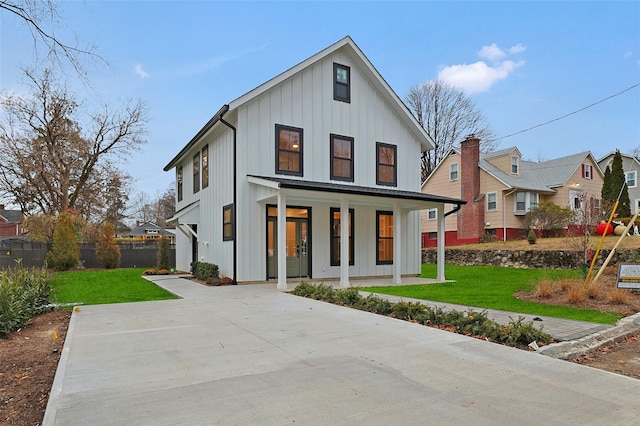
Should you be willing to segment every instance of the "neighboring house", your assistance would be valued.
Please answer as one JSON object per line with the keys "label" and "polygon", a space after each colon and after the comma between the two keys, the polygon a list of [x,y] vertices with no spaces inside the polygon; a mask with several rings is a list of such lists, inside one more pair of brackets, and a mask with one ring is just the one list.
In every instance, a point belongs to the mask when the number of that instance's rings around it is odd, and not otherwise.
{"label": "neighboring house", "polygon": [[[176,224],[176,268],[189,271],[191,261],[204,261],[219,264],[220,272],[238,282],[258,282],[277,278],[279,288],[286,288],[286,277],[307,277],[317,279],[340,279],[341,285],[348,286],[350,277],[392,276],[399,283],[402,275],[419,275],[421,264],[419,211],[428,208],[442,208],[445,203],[460,205],[462,200],[420,193],[420,153],[433,148],[433,143],[403,103],[349,36],[339,41],[222,107],[164,168],[176,172],[176,212],[170,221]],[[444,245],[437,277],[444,279]]]}
{"label": "neighboring house", "polygon": [[[640,208],[640,187],[638,180],[640,177],[640,161],[636,156],[621,153],[622,161],[622,167],[625,174],[628,191],[630,201],[631,215],[635,214]],[[609,165],[610,169],[615,152],[611,152],[598,160],[598,164],[603,173]]]}
{"label": "neighboring house", "polygon": [[[468,202],[456,214],[446,218],[445,239],[447,245],[477,243],[485,233],[501,240],[517,239],[527,235],[523,225],[524,215],[541,202],[546,201],[581,212],[588,208],[592,211],[599,211],[603,174],[591,153],[586,152],[542,162],[524,161],[519,150],[515,147],[488,153],[480,153],[478,139],[471,135],[461,143],[460,149],[451,149],[445,157],[423,184],[422,192],[451,197],[460,197]],[[424,212],[422,217],[423,247],[436,246],[438,210],[431,209]]]}
{"label": "neighboring house", "polygon": [[24,235],[24,230],[22,226],[25,218],[21,210],[6,210],[4,204],[0,204],[0,237],[15,236],[20,236]]}
{"label": "neighboring house", "polygon": [[170,238],[172,243],[176,242],[175,241],[175,232],[172,230],[163,228],[154,223],[150,222],[141,223],[137,222],[135,229],[134,227],[128,235],[133,238],[137,238],[145,240],[152,239],[157,239],[163,237]]}

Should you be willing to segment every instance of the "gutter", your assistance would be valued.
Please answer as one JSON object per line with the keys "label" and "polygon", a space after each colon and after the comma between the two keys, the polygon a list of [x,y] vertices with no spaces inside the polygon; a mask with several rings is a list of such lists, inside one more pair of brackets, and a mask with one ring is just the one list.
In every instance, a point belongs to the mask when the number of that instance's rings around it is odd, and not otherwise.
{"label": "gutter", "polygon": [[237,172],[237,131],[235,127],[223,119],[224,114],[229,110],[229,105],[224,105],[219,114],[219,121],[231,129],[233,133],[233,209],[232,213],[233,217],[233,279],[234,284],[237,284]]}
{"label": "gutter", "polygon": [[461,209],[462,204],[456,204],[456,205],[453,210],[452,210],[448,212],[444,213],[444,217],[446,217],[457,212]]}

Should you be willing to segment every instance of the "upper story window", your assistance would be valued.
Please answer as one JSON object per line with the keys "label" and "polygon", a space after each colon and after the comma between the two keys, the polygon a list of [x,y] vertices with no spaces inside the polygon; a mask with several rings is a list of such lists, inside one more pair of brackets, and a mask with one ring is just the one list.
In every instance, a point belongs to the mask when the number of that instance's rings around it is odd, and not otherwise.
{"label": "upper story window", "polygon": [[178,201],[182,201],[183,197],[183,170],[182,166],[178,166],[176,170],[177,195],[177,199]]}
{"label": "upper story window", "polygon": [[628,188],[635,188],[637,185],[637,178],[636,171],[631,171],[629,172],[625,172],[626,183],[627,183]]}
{"label": "upper story window", "polygon": [[209,181],[209,176],[208,153],[208,145],[205,145],[202,149],[202,187],[203,189],[208,187]]}
{"label": "upper story window", "polygon": [[303,176],[303,129],[276,124],[275,128],[276,150],[276,173],[294,175],[299,176]]}
{"label": "upper story window", "polygon": [[393,219],[393,212],[385,211],[377,211],[376,214],[377,218],[376,225],[377,240],[376,263],[377,265],[386,264],[393,264],[393,240],[394,236]]}
{"label": "upper story window", "polygon": [[333,84],[333,96],[334,100],[350,103],[351,96],[350,83],[350,67],[335,63],[333,65],[333,75],[334,79]]}
{"label": "upper story window", "polygon": [[458,180],[459,175],[458,170],[458,163],[453,163],[449,165],[449,179],[450,181],[454,181]]}
{"label": "upper story window", "polygon": [[330,170],[330,178],[333,180],[339,180],[353,182],[354,180],[354,162],[353,158],[354,142],[354,138],[332,134],[330,136],[330,153],[331,157]]}
{"label": "upper story window", "polygon": [[437,209],[433,208],[427,210],[427,220],[436,220],[437,218]]}
{"label": "upper story window", "polygon": [[511,159],[511,173],[514,174],[519,174],[519,157],[515,156],[512,156]]}
{"label": "upper story window", "polygon": [[193,192],[194,194],[198,192],[200,188],[200,154],[198,151],[193,157]]}
{"label": "upper story window", "polygon": [[[341,210],[338,208],[330,208],[331,226],[330,264],[332,266],[339,266],[341,261]],[[349,257],[349,265],[354,265],[354,240],[353,236],[354,228],[354,209],[349,209],[348,218],[348,235]]]}
{"label": "upper story window", "polygon": [[487,211],[496,211],[497,209],[497,193],[495,192],[489,192],[491,193],[487,193]]}
{"label": "upper story window", "polygon": [[377,142],[376,145],[376,159],[377,163],[376,172],[376,183],[379,185],[397,186],[397,147],[393,145],[381,143]]}
{"label": "upper story window", "polygon": [[593,179],[592,173],[593,173],[592,165],[588,164],[582,164],[582,177],[586,179]]}

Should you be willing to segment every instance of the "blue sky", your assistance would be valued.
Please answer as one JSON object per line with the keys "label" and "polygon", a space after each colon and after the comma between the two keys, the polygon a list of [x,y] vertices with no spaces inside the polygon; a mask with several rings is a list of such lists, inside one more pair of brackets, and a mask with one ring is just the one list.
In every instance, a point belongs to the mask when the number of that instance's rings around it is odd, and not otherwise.
{"label": "blue sky", "polygon": [[[96,100],[116,104],[130,98],[145,100],[149,114],[147,143],[121,167],[135,177],[135,189],[153,195],[167,188],[175,176],[161,170],[221,106],[349,34],[395,91],[403,99],[413,85],[440,77],[465,90],[488,120],[498,137],[509,135],[572,112],[640,83],[640,1],[537,1],[455,1],[445,2],[425,1],[327,2],[168,1],[89,1],[57,2],[62,20],[56,32],[70,42],[77,39],[80,46],[94,44],[109,65],[94,61],[88,68],[92,85],[90,90],[71,73],[67,75],[74,90],[87,106]],[[545,160],[589,150],[598,158],[617,148],[627,153],[640,145],[640,86],[557,122],[501,140],[499,148],[517,146],[527,160]],[[1,11],[0,91],[25,92],[20,67],[34,64],[33,42],[25,25]]]}

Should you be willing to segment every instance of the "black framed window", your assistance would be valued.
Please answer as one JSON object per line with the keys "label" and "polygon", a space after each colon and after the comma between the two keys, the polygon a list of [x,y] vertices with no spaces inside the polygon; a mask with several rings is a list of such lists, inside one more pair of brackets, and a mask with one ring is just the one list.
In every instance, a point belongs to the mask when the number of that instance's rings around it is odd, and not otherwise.
{"label": "black framed window", "polygon": [[[330,225],[331,229],[330,260],[330,266],[340,266],[341,232],[341,212],[340,208],[330,208]],[[348,225],[349,251],[349,265],[354,265],[354,209],[350,208],[348,215],[349,227]]]}
{"label": "black framed window", "polygon": [[234,231],[233,204],[223,206],[223,241],[229,241],[234,239]]}
{"label": "black framed window", "polygon": [[299,176],[303,176],[303,129],[276,124],[275,132],[276,146],[276,173],[294,175]]}
{"label": "black framed window", "polygon": [[183,197],[183,170],[182,166],[178,166],[176,170],[177,195],[177,199],[178,201],[182,201]]}
{"label": "black framed window", "polygon": [[376,171],[376,183],[380,185],[397,186],[397,146],[378,142],[376,145],[376,160],[377,164]]}
{"label": "black framed window", "polygon": [[208,153],[208,145],[205,145],[202,149],[202,187],[203,189],[208,187],[209,181],[209,176]]}
{"label": "black framed window", "polygon": [[197,193],[200,189],[200,154],[198,151],[193,157],[193,194]]}
{"label": "black framed window", "polygon": [[350,83],[350,67],[335,63],[333,65],[333,75],[334,79],[333,84],[334,100],[350,103],[351,96]]}
{"label": "black framed window", "polygon": [[354,161],[353,157],[354,143],[354,138],[332,134],[330,136],[330,153],[331,157],[330,170],[330,178],[333,180],[337,180],[353,182],[354,180]]}
{"label": "black framed window", "polygon": [[376,265],[393,264],[393,240],[394,236],[393,219],[393,212],[387,211],[376,211],[376,218],[377,247],[376,256]]}

